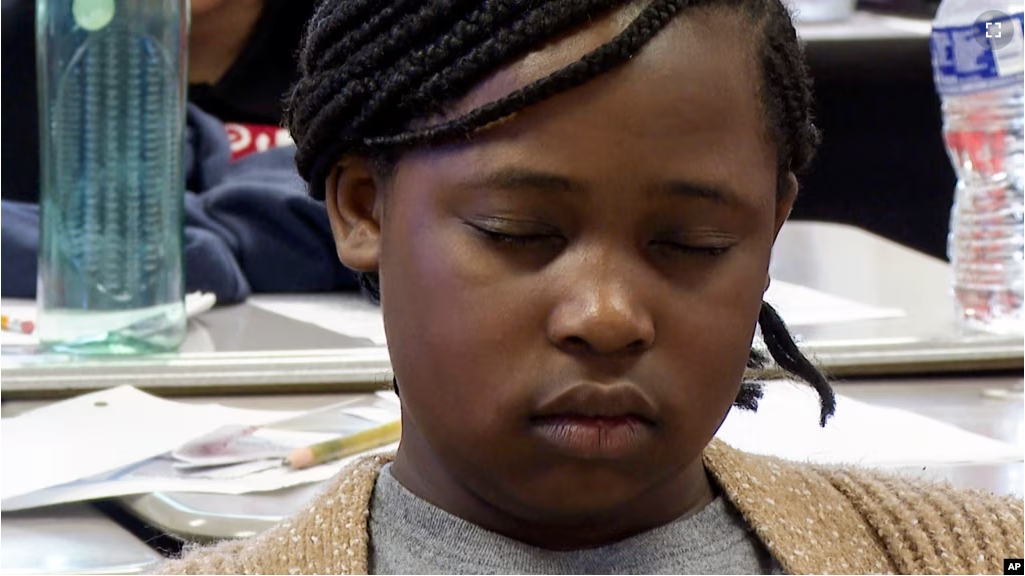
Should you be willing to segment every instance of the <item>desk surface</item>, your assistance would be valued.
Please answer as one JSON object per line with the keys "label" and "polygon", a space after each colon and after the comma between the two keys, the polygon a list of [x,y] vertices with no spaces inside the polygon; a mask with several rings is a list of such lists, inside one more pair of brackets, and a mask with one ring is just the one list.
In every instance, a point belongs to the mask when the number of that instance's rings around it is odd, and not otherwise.
{"label": "desk surface", "polygon": [[[979,434],[1018,446],[1025,452],[1025,407],[1021,395],[1025,381],[1022,377],[997,377],[983,378],[944,378],[858,381],[836,383],[833,388],[840,394],[869,403],[908,410]],[[1025,496],[1025,461],[1012,463],[903,468],[897,470],[938,481],[946,481],[958,487],[982,489],[1001,494],[1013,494],[1020,498]]]}
{"label": "desk surface", "polygon": [[[1000,440],[1023,446],[1024,405],[1014,394],[1022,392],[1022,377],[992,376],[988,377],[866,380],[835,383],[836,392],[869,403],[906,409]],[[4,572],[16,566],[39,573],[67,573],[75,548],[58,545],[67,534],[90,533],[89,540],[80,540],[93,555],[78,556],[82,572],[98,557],[110,562],[97,572],[140,571],[157,556],[136,538],[90,508],[82,505],[3,515],[4,540],[3,565]],[[122,499],[123,506],[143,522],[187,538],[206,539],[248,535],[268,527],[285,514],[300,508],[319,489],[317,484],[280,491],[274,499],[265,495],[215,496],[176,494],[142,496]],[[976,488],[1022,496],[1025,464],[1017,463],[897,469],[902,472],[947,481],[959,487]],[[234,406],[291,410],[320,406],[343,399],[342,394],[308,394],[300,395],[200,397],[182,398],[193,403],[215,401]],[[4,418],[47,403],[43,401],[16,401],[3,403]],[[993,393],[987,391],[1004,391],[1011,394]]]}
{"label": "desk surface", "polygon": [[[778,240],[771,267],[772,277],[871,305],[905,309],[906,317],[816,325],[795,330],[804,348],[834,375],[966,372],[999,369],[1020,369],[1023,365],[1023,340],[961,331],[954,321],[946,264],[869,233],[844,225],[793,221],[784,226]],[[388,386],[391,378],[387,349],[366,339],[354,338],[247,304],[212,311],[190,324],[189,336],[179,353],[102,361],[94,358],[26,354],[5,345],[0,363],[4,399],[55,398],[126,383],[166,395],[291,393],[364,391]],[[303,295],[302,299],[328,308],[359,295]]]}
{"label": "desk surface", "polygon": [[853,227],[809,222],[790,222],[784,226],[777,241],[770,269],[772,277],[875,306],[899,308],[907,312],[904,317],[799,327],[794,331],[805,349],[833,374],[847,376],[966,372],[991,369],[1021,369],[1023,365],[1023,342],[1021,337],[1001,337],[964,330],[956,321],[950,289],[950,267],[945,263]]}
{"label": "desk surface", "polygon": [[3,573],[42,574],[91,573],[96,574],[128,574],[141,573],[162,558],[160,554],[88,504],[75,504],[35,510],[2,513],[3,546],[0,550],[0,569]]}

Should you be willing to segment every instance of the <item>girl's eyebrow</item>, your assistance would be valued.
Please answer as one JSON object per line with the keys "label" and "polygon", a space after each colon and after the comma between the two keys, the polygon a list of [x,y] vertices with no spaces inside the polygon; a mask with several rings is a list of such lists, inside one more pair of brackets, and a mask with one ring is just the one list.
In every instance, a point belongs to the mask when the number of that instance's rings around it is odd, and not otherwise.
{"label": "girl's eyebrow", "polygon": [[563,176],[552,173],[518,167],[508,167],[499,169],[456,185],[460,188],[469,189],[487,189],[517,191],[565,192],[577,188],[582,188],[581,184]]}
{"label": "girl's eyebrow", "polygon": [[[582,183],[554,173],[520,167],[510,167],[499,169],[458,184],[459,188],[471,190],[489,189],[494,190],[551,192],[562,193],[587,187]],[[702,200],[725,206],[735,206],[741,203],[739,195],[727,187],[690,181],[672,180],[657,186],[654,191],[677,197]]]}
{"label": "girl's eyebrow", "polygon": [[740,203],[739,195],[732,190],[726,187],[710,185],[700,183],[683,181],[671,181],[661,186],[666,192],[674,196],[694,198],[713,202],[713,203],[722,205],[735,206]]}

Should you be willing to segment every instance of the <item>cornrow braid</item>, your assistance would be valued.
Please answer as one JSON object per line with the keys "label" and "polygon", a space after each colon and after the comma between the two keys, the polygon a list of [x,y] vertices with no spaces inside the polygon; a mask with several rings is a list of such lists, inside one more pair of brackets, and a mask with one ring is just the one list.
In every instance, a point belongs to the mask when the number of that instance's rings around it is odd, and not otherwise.
{"label": "cornrow braid", "polygon": [[764,77],[761,88],[769,122],[769,129],[777,146],[778,168],[783,178],[788,171],[798,175],[804,174],[810,166],[821,137],[811,118],[812,102],[811,78],[791,19],[785,7],[778,2],[768,2],[765,13],[760,19],[760,40],[766,49],[761,51],[761,67]]}
{"label": "cornrow braid", "polygon": [[630,58],[669,22],[685,0],[664,0],[653,4],[612,41],[601,46],[571,64],[492,103],[486,104],[460,118],[439,124],[422,130],[406,132],[396,135],[367,139],[366,144],[371,147],[387,147],[391,146],[408,147],[434,144],[452,139],[507,116],[516,111],[583,84]]}
{"label": "cornrow braid", "polygon": [[[442,0],[420,4],[416,12],[405,14],[385,10],[368,21],[322,55],[310,55],[315,62],[311,67],[311,74],[301,76],[295,87],[296,91],[308,92],[307,99],[323,103],[319,108],[297,108],[289,123],[299,126],[311,123],[310,133],[303,136],[312,144],[332,136],[327,131],[331,126],[313,121],[315,117],[332,117],[352,115],[352,110],[362,107],[364,98],[382,86],[386,86],[388,78],[380,78],[376,68],[386,63],[393,77],[396,59],[408,50],[411,43],[431,40],[448,19],[460,6],[459,0]],[[354,132],[367,120],[367,116],[355,116],[348,132]],[[307,65],[304,51],[300,59],[300,66]],[[462,0],[463,5],[471,0]]]}
{"label": "cornrow braid", "polygon": [[[377,0],[351,0],[343,3],[329,2],[321,2],[311,19],[306,34],[306,39],[302,45],[299,63],[301,72],[304,76],[312,72],[311,59],[305,56],[312,54],[321,54],[331,50],[334,46],[347,41],[350,46],[361,37],[353,32],[358,29],[374,29],[379,26],[387,25],[389,19],[402,12],[419,0],[397,0],[382,8]],[[376,9],[380,9],[375,15],[369,16]]]}
{"label": "cornrow braid", "polygon": [[762,337],[770,355],[779,367],[807,382],[818,392],[820,399],[820,425],[824,427],[828,419],[835,411],[836,402],[834,392],[823,374],[800,350],[782,319],[770,304],[762,302],[758,322]]}
{"label": "cornrow braid", "polygon": [[[761,75],[758,88],[764,110],[766,130],[777,154],[778,194],[783,194],[790,174],[802,175],[809,167],[820,138],[811,116],[812,102],[811,81],[789,12],[780,0],[650,0],[619,35],[574,62],[499,99],[453,119],[445,115],[453,104],[506,64],[630,0],[324,0],[309,24],[299,58],[300,76],[286,105],[286,122],[297,145],[296,163],[314,198],[323,199],[325,180],[339,159],[347,154],[360,154],[372,159],[379,170],[387,170],[401,151],[459,140],[524,108],[581,85],[631,59],[679,13],[701,7],[734,9],[746,18],[754,34],[756,59]],[[748,363],[750,370],[765,368],[770,358],[783,370],[813,386],[821,397],[820,424],[824,424],[835,408],[835,398],[826,378],[800,351],[783,321],[771,306],[763,302],[758,321],[769,358],[752,348]],[[758,381],[745,379],[734,402],[737,407],[755,410],[764,390]],[[374,302],[380,303],[379,277],[371,273],[358,276],[363,293]]]}
{"label": "cornrow braid", "polygon": [[[286,111],[289,127],[298,146],[296,159],[300,174],[310,183],[312,196],[322,200],[324,182],[328,173],[342,153],[349,151],[395,149],[438,143],[453,137],[465,136],[480,128],[527,106],[584,83],[630,58],[667,24],[688,0],[653,0],[620,35],[573,64],[461,118],[421,130],[388,134],[388,130],[409,125],[412,119],[396,113],[411,106],[369,106],[376,93],[394,94],[393,85],[403,81],[404,75],[397,73],[392,51],[380,49],[388,38],[405,38],[406,47],[421,48],[415,35],[418,30],[403,30],[403,19],[374,43],[377,49],[366,46],[353,56],[334,62],[323,59],[311,68],[311,76],[302,76],[293,91],[292,104]],[[551,38],[576,27],[620,2],[609,1],[553,0],[528,3],[529,9],[506,12],[515,20],[504,22],[494,19],[494,40],[486,36],[476,52],[472,50],[454,66],[440,69],[423,89],[413,93],[436,94],[442,89],[449,92],[445,104],[469,91],[480,80],[494,72],[495,65],[513,60],[538,44],[539,38]],[[300,56],[302,69],[319,56],[303,50]],[[325,122],[317,119],[342,117],[349,120],[340,127],[337,121]],[[375,67],[363,57],[369,53],[381,59]],[[440,9],[427,12],[452,18]],[[389,98],[380,98],[380,104],[390,104]],[[452,36],[450,32],[442,36],[443,40]]]}
{"label": "cornrow braid", "polygon": [[[333,62],[342,55],[348,55],[379,35],[387,31],[394,21],[405,14],[407,9],[419,5],[419,0],[397,0],[385,6],[372,15],[368,14],[371,8],[378,7],[380,3],[373,0],[358,0],[346,3],[351,10],[341,9],[325,18],[323,23],[324,33],[317,36],[311,29],[310,42],[305,46],[304,53],[317,56],[301,59],[301,64],[305,67],[304,72],[308,72],[315,67],[321,68],[327,63]],[[328,1],[320,6],[331,5]]]}
{"label": "cornrow braid", "polygon": [[[471,18],[455,26],[452,34],[442,38],[438,49],[443,52],[455,51],[459,56],[444,73],[435,73],[410,96],[407,108],[414,109],[419,106],[431,106],[436,114],[443,112],[437,104],[444,101],[447,93],[466,91],[490,72],[490,63],[497,59],[505,59],[507,53],[520,53],[534,45],[534,34],[547,35],[549,30],[557,30],[582,24],[595,10],[613,6],[614,2],[608,1],[603,4],[573,0],[564,0],[561,4],[550,3],[514,22],[508,27],[496,31],[489,26],[489,22],[500,21],[510,13],[519,10],[520,5],[514,0],[506,2],[495,2],[495,10],[488,10],[486,5],[472,15],[481,17],[479,22]],[[465,45],[468,49],[464,54],[460,45]]]}
{"label": "cornrow braid", "polygon": [[[415,50],[405,59],[396,65],[392,81],[379,87],[364,106],[361,117],[370,120],[373,111],[393,108],[402,113],[431,107],[444,93],[468,91],[492,71],[486,64],[497,58],[506,58],[505,53],[521,53],[529,49],[535,41],[525,31],[540,28],[573,26],[587,17],[589,11],[558,8],[556,13],[551,10],[555,2],[581,5],[593,9],[593,2],[587,3],[570,0],[555,0],[523,20],[516,22],[511,28],[488,37],[484,28],[479,26],[468,26],[445,37],[446,43],[460,44],[473,38],[458,34],[464,32],[478,36],[483,42],[457,61],[443,74],[435,74],[412,95],[407,94],[414,83],[421,79],[424,70],[452,54],[450,50]],[[469,133],[493,120],[482,116],[482,109],[460,119],[419,131],[412,131],[382,138],[365,139],[362,146],[372,148],[405,148],[445,141],[453,136]],[[492,110],[490,116],[499,119],[524,106],[522,102],[513,101],[511,95],[503,110]]]}

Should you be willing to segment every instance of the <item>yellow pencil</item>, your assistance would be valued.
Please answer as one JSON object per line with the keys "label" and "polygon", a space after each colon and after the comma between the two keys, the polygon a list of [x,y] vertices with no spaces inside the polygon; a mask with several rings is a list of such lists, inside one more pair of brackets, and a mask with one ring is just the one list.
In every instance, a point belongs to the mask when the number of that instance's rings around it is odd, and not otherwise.
{"label": "yellow pencil", "polygon": [[294,469],[301,469],[353,455],[389,444],[400,439],[401,431],[401,420],[391,422],[339,438],[296,449],[285,458],[285,464]]}

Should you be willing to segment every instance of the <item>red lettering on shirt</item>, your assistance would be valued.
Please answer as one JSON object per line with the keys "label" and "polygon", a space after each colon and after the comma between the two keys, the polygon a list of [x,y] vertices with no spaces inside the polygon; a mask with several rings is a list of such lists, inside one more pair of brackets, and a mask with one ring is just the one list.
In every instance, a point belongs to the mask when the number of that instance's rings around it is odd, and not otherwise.
{"label": "red lettering on shirt", "polygon": [[253,153],[266,151],[273,148],[291,145],[293,141],[288,131],[282,127],[270,125],[232,123],[226,123],[225,128],[227,132],[231,153],[232,161]]}

